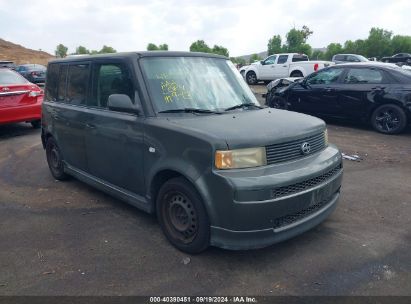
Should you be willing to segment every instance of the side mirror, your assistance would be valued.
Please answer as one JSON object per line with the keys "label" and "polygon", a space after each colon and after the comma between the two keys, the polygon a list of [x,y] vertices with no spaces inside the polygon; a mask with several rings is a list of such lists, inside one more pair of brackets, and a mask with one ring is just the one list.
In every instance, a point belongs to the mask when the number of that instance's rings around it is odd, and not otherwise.
{"label": "side mirror", "polygon": [[265,63],[264,60],[261,60],[260,63],[262,65],[266,64]]}
{"label": "side mirror", "polygon": [[129,96],[124,94],[113,94],[108,97],[108,109],[114,111],[123,112],[127,113],[138,114],[140,111],[139,107],[133,104]]}

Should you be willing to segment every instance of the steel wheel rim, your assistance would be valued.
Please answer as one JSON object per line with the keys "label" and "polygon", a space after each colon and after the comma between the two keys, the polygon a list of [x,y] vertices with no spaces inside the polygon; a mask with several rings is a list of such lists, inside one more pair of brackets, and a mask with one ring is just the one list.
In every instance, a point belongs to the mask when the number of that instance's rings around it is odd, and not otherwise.
{"label": "steel wheel rim", "polygon": [[395,109],[389,108],[382,108],[377,114],[375,119],[377,127],[381,130],[384,131],[389,132],[395,130],[400,126],[401,120],[399,113]]}
{"label": "steel wheel rim", "polygon": [[247,75],[248,79],[249,82],[251,83],[255,83],[256,81],[256,75],[253,73],[251,73]]}
{"label": "steel wheel rim", "polygon": [[181,241],[184,243],[190,243],[194,239],[197,234],[198,228],[198,221],[196,211],[191,201],[187,196],[182,193],[178,191],[169,191],[164,197],[165,203],[163,206],[163,213],[165,221],[165,224],[172,237]]}

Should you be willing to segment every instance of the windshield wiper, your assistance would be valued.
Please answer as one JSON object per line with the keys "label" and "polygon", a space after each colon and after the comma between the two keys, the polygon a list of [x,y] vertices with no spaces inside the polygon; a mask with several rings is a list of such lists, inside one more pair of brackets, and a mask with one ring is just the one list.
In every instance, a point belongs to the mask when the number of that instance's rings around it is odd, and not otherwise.
{"label": "windshield wiper", "polygon": [[160,113],[203,113],[218,114],[222,114],[222,112],[214,111],[205,109],[195,108],[183,108],[179,109],[171,109],[157,112]]}
{"label": "windshield wiper", "polygon": [[262,107],[257,105],[258,104],[252,103],[243,103],[236,105],[225,109],[225,111],[230,111],[235,109],[244,108],[254,107],[257,108],[262,109]]}

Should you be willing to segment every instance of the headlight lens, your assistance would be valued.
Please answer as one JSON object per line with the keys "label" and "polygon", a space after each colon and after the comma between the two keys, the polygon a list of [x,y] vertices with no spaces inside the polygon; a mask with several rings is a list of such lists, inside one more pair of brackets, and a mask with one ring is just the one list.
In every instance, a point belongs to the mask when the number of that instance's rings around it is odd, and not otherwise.
{"label": "headlight lens", "polygon": [[328,139],[328,133],[327,129],[325,129],[324,134],[325,146],[328,146],[328,142],[329,144]]}
{"label": "headlight lens", "polygon": [[236,169],[254,167],[262,166],[267,164],[266,157],[266,152],[265,147],[256,147],[258,148],[253,148],[230,150],[226,150],[222,151],[218,150],[215,154],[215,164],[216,168],[221,169]]}

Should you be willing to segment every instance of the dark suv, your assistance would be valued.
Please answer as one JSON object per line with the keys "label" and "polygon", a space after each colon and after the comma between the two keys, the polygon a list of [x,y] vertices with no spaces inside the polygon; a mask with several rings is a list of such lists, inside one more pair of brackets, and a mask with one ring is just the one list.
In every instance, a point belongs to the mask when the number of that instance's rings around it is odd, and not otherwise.
{"label": "dark suv", "polygon": [[322,222],[334,209],[339,198],[342,176],[341,154],[335,146],[328,144],[326,128],[322,120],[301,114],[261,107],[235,67],[227,58],[216,55],[186,52],[143,52],[76,57],[49,62],[42,115],[42,139],[51,173],[58,180],[66,179],[70,175],[150,213],[156,213],[162,228],[169,241],[181,250],[193,253],[199,252],[211,245],[232,249],[247,249],[263,247],[299,234]]}

